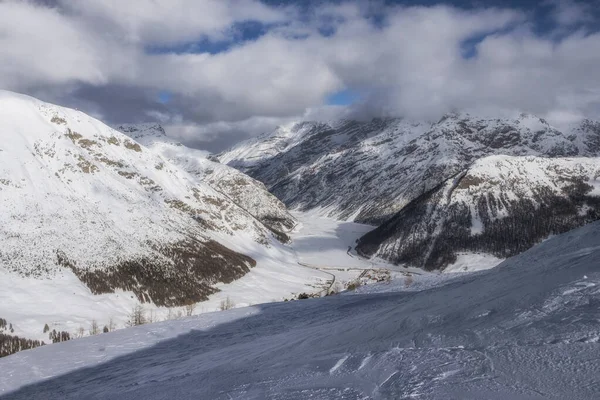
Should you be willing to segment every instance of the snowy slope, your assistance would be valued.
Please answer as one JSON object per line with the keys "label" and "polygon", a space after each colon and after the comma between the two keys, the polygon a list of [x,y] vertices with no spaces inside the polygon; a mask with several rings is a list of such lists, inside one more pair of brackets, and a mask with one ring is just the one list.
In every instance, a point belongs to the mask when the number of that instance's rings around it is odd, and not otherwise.
{"label": "snowy slope", "polygon": [[503,259],[520,253],[552,235],[564,232],[600,218],[600,158],[555,158],[491,156],[478,160],[467,170],[448,180],[437,188],[413,201],[395,216],[361,238],[357,246],[358,253],[364,256],[376,256],[400,264],[407,264],[427,269],[439,269],[460,262],[458,258],[478,254],[492,256],[491,261],[498,263]]}
{"label": "snowy slope", "polygon": [[318,209],[324,215],[344,220],[354,219],[358,222],[374,224],[381,221],[396,208],[389,201],[396,186],[391,184],[384,167],[390,163],[394,151],[405,146],[426,129],[426,125],[400,120],[386,119],[363,123],[352,121],[342,121],[328,124],[307,122],[281,128],[268,135],[242,143],[219,156],[220,161],[243,171],[262,182],[290,208],[302,210]]}
{"label": "snowy slope", "polygon": [[491,270],[457,277],[440,286],[417,292],[402,291],[395,285],[382,285],[392,291],[264,305],[139,327],[19,353],[0,360],[0,389],[4,399],[90,398],[97,399],[290,399],[307,398],[330,399],[594,399],[600,396],[599,331],[600,309],[600,221],[551,239]]}
{"label": "snowy slope", "polygon": [[269,192],[262,183],[228,166],[221,164],[204,151],[189,148],[167,137],[163,128],[156,124],[147,124],[143,125],[122,125],[115,128],[119,130],[186,171],[200,181],[206,183],[247,211],[268,227],[277,232],[287,232],[297,223],[287,211],[285,205]]}
{"label": "snowy slope", "polygon": [[[123,327],[133,307],[141,302],[160,319],[168,314],[167,306],[179,306],[173,312],[182,312],[184,305],[209,300],[195,312],[217,309],[222,296],[231,294],[226,284],[232,284],[244,294],[234,298],[241,304],[278,300],[295,292],[306,291],[326,279],[328,275],[298,266],[293,251],[280,244],[274,231],[256,218],[264,216],[237,204],[246,186],[251,190],[249,197],[270,198],[272,215],[284,214],[290,224],[292,220],[277,200],[252,184],[243,185],[227,194],[127,136],[80,112],[48,104],[26,96],[0,90],[0,244],[0,316],[14,326],[11,335],[48,341],[48,332],[42,332],[45,324],[59,331],[68,331],[73,338],[80,326],[86,335],[93,319],[102,327],[112,319],[118,329]],[[241,173],[222,166],[231,175],[222,181],[241,179]]]}

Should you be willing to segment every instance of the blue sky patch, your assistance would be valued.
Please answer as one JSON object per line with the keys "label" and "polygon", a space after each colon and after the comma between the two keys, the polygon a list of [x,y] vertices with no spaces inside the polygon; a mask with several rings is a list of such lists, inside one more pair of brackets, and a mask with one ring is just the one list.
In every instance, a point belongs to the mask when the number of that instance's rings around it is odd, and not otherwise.
{"label": "blue sky patch", "polygon": [[275,25],[268,25],[253,21],[235,23],[224,36],[227,39],[219,40],[215,40],[208,37],[201,37],[196,40],[169,46],[154,46],[146,48],[146,52],[150,54],[166,54],[170,53],[179,54],[198,54],[205,53],[216,54],[225,52],[236,46],[244,44],[245,42],[257,40],[265,34]]}
{"label": "blue sky patch", "polygon": [[358,92],[351,89],[346,89],[339,91],[332,94],[327,97],[326,102],[327,105],[336,105],[341,106],[350,105],[356,103],[360,99],[360,95]]}
{"label": "blue sky patch", "polygon": [[162,104],[167,104],[171,101],[172,95],[172,93],[168,91],[160,91],[157,96],[157,101]]}

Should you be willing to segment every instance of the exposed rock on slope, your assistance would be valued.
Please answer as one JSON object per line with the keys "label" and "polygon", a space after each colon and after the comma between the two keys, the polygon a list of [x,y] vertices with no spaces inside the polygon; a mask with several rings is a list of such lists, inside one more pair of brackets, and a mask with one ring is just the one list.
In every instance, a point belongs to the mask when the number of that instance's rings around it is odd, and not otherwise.
{"label": "exposed rock on slope", "polygon": [[[392,214],[391,193],[397,189],[388,179],[381,178],[389,173],[381,162],[388,157],[395,147],[404,145],[423,127],[396,120],[375,120],[366,124],[353,121],[345,121],[334,124],[327,124],[307,122],[280,128],[271,134],[240,144],[230,151],[220,155],[220,160],[243,171],[266,184],[270,191],[283,201],[288,207],[301,209],[324,208],[326,215],[342,219],[355,219],[360,222],[372,223]],[[397,139],[393,147],[390,143],[392,138]]]}
{"label": "exposed rock on slope", "polygon": [[268,191],[264,184],[233,168],[220,163],[203,151],[189,148],[168,138],[160,125],[152,124],[144,125],[121,125],[116,128],[126,134],[197,178],[202,182],[206,183],[236,204],[247,211],[276,234],[281,240],[286,240],[285,233],[294,227],[297,222],[287,211],[286,206],[278,199]]}
{"label": "exposed rock on slope", "polygon": [[487,253],[502,259],[519,254],[550,236],[564,232],[600,218],[600,160],[593,158],[573,158],[555,159],[527,157],[491,156],[477,161],[471,168],[411,202],[396,215],[379,227],[361,238],[356,251],[365,256],[377,256],[395,263],[405,263],[428,269],[440,269],[455,262],[459,253]]}
{"label": "exposed rock on slope", "polygon": [[214,283],[231,281],[242,276],[255,264],[254,260],[236,251],[236,242],[268,244],[272,234],[251,215],[224,195],[123,134],[80,112],[44,103],[26,96],[0,91],[0,198],[2,205],[0,216],[0,261],[3,272],[41,278],[57,277],[66,268],[71,270],[96,294],[110,292],[120,289],[133,291],[140,300],[153,302],[158,305],[179,305],[202,300],[215,291]]}

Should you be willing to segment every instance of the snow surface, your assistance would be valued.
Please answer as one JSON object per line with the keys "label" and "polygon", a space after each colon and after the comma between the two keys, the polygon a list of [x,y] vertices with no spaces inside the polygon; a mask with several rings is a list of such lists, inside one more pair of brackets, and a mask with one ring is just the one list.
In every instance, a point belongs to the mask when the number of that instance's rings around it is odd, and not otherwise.
{"label": "snow surface", "polygon": [[368,260],[348,254],[356,243],[356,239],[375,228],[369,225],[340,221],[322,216],[320,210],[308,212],[294,212],[292,213],[301,222],[293,234],[293,248],[297,252],[299,261],[310,265],[345,268],[371,268],[374,264]]}
{"label": "snow surface", "polygon": [[422,273],[411,272],[407,273],[395,274],[394,279],[388,282],[360,286],[356,290],[343,292],[342,295],[358,295],[382,293],[397,292],[416,292],[426,290],[443,286],[456,280],[461,279],[469,273],[460,273],[448,274],[436,272],[424,272]]}
{"label": "snow surface", "polygon": [[467,272],[483,270],[492,268],[498,265],[504,260],[489,254],[483,253],[458,253],[456,263],[451,264],[444,269],[443,273]]}
{"label": "snow surface", "polygon": [[0,391],[5,399],[199,399],[340,399],[594,399],[600,397],[600,308],[600,221],[552,238],[491,270],[468,274],[444,274],[452,281],[417,292],[400,291],[393,285],[379,285],[393,290],[383,293],[371,293],[262,305],[143,326],[26,351],[0,359]]}
{"label": "snow surface", "polygon": [[357,239],[374,228],[373,226],[345,221],[340,221],[323,216],[321,210],[314,210],[309,212],[292,212],[299,223],[291,234],[293,240],[291,244],[299,265],[309,268],[321,270],[329,275],[330,289],[320,293],[325,294],[331,291],[338,293],[346,289],[349,284],[355,284],[359,281],[363,284],[369,284],[387,276],[397,276],[396,270],[409,271],[409,269],[400,267],[378,260],[359,257],[353,249]]}
{"label": "snow surface", "polygon": [[[229,284],[218,285],[222,291],[212,296],[209,300],[198,304],[199,310],[208,312],[218,310],[222,300],[228,297],[238,306],[242,306],[279,301],[296,297],[300,293],[319,293],[328,287],[333,275],[338,283],[346,283],[355,279],[365,270],[374,268],[391,269],[396,267],[383,263],[375,264],[371,261],[347,253],[348,247],[373,226],[337,221],[333,219],[319,216],[315,213],[293,212],[293,216],[299,221],[297,227],[290,233],[291,241],[288,246],[280,246],[278,250],[273,249],[271,258],[252,253],[249,248],[246,253],[256,258],[259,264],[243,277]],[[338,291],[343,289],[343,285],[335,287]]]}

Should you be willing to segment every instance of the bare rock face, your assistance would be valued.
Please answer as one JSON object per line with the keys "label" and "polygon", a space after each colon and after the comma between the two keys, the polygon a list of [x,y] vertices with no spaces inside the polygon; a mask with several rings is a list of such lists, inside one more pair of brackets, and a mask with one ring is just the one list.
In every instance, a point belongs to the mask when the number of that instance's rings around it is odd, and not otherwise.
{"label": "bare rock face", "polygon": [[24,96],[2,91],[0,97],[0,198],[2,205],[0,216],[0,264],[3,273],[53,280],[69,269],[95,294],[132,290],[139,300],[167,306],[181,305],[205,299],[217,290],[215,284],[234,280],[246,274],[256,261],[238,251],[238,243],[267,247],[274,239],[273,233],[252,214],[227,195],[131,138],[78,111],[52,105]]}
{"label": "bare rock face", "polygon": [[[595,192],[584,190],[590,179],[595,179],[593,168],[600,153],[600,124],[589,120],[564,131],[552,127],[544,120],[529,114],[522,114],[512,118],[482,118],[466,114],[450,114],[435,123],[409,121],[402,119],[377,119],[369,122],[343,121],[328,124],[306,122],[280,128],[269,134],[240,144],[219,156],[220,160],[245,172],[262,182],[289,207],[305,210],[318,208],[327,216],[382,226],[361,240],[358,249],[363,255],[439,270],[452,263],[459,251],[477,251],[503,258],[519,253],[552,234],[576,227],[596,218],[594,202]],[[510,157],[503,161],[496,160],[505,172],[519,177],[511,186],[500,177],[495,181],[479,170],[486,159],[490,162],[500,155]],[[473,197],[463,201],[453,201],[460,190],[460,182],[453,186],[458,178],[462,183],[481,180],[483,186],[470,185]],[[523,221],[522,213],[545,219],[528,230],[507,222],[511,218]],[[478,211],[483,230],[478,239],[472,239],[470,221]],[[530,169],[538,169],[545,159],[544,174],[548,179],[542,183],[532,178]],[[491,183],[496,194],[473,190]],[[451,232],[449,227],[455,219],[458,232]],[[540,161],[531,161],[527,157],[538,157]],[[503,243],[515,239],[518,243]],[[501,214],[494,214],[499,206]]]}

